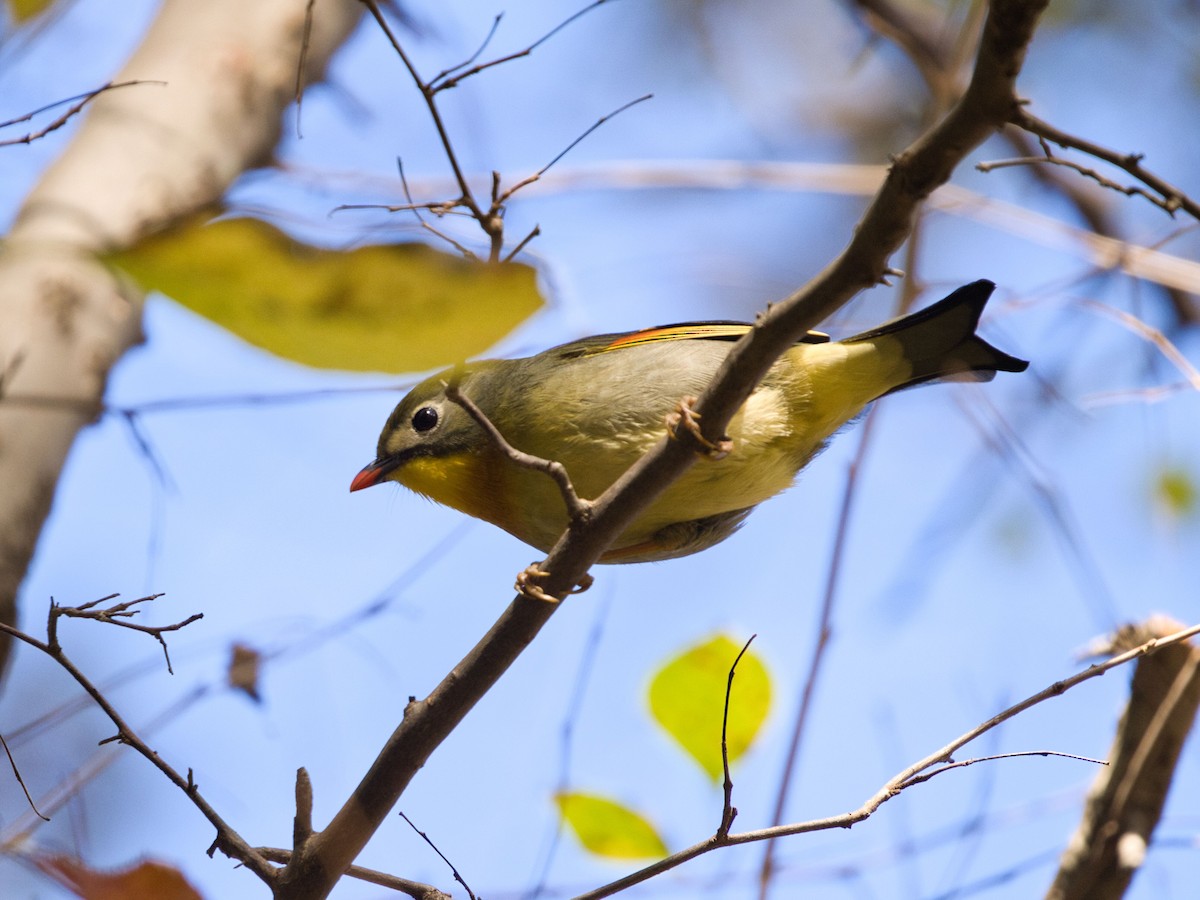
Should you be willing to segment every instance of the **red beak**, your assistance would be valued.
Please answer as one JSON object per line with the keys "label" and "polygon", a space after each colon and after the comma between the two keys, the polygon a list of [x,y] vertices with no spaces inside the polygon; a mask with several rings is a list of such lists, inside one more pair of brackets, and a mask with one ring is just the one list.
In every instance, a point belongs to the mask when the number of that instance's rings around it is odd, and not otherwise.
{"label": "red beak", "polygon": [[381,458],[374,461],[362,469],[353,479],[350,486],[350,491],[354,492],[377,484],[384,480],[388,474],[397,467],[396,461],[388,458]]}

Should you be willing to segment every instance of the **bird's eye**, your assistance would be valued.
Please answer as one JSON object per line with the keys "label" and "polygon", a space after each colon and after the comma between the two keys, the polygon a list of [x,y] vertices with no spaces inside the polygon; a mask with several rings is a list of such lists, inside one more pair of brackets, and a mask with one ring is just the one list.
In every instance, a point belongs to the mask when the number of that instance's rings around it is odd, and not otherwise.
{"label": "bird's eye", "polygon": [[437,409],[427,406],[419,409],[414,413],[411,424],[414,430],[420,433],[429,431],[435,427],[439,421],[439,415]]}

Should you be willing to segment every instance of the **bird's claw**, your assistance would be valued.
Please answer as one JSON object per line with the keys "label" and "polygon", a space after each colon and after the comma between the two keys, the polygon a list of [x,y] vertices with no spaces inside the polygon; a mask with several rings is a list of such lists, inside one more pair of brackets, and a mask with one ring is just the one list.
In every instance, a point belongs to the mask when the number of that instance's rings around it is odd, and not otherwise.
{"label": "bird's claw", "polygon": [[733,449],[733,442],[726,436],[714,443],[704,436],[700,427],[701,415],[694,410],[693,405],[698,398],[692,396],[685,396],[679,400],[676,410],[667,416],[668,435],[677,440],[676,431],[681,426],[688,431],[699,445],[704,456],[711,460],[719,460],[727,456]]}
{"label": "bird's claw", "polygon": [[[541,569],[535,562],[518,574],[514,587],[517,592],[531,599],[554,604],[561,602],[560,598],[546,592],[538,582],[544,582],[550,575],[548,571]],[[581,593],[590,588],[594,581],[593,577],[589,574],[584,574],[578,583],[568,591],[568,595]]]}

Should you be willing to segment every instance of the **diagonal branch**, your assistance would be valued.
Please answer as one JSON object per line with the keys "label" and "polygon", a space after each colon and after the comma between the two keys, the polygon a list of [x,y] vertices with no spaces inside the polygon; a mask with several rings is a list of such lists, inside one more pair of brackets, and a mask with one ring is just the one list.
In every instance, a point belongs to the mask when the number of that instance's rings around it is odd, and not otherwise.
{"label": "diagonal branch", "polygon": [[245,865],[263,881],[270,884],[278,871],[239,835],[217,812],[200,793],[191,770],[184,776],[160,756],[128,723],[106,696],[69,658],[58,641],[57,620],[61,616],[60,607],[52,606],[48,617],[47,628],[47,640],[44,642],[0,621],[0,632],[18,640],[51,657],[88,695],[100,708],[117,729],[117,734],[100,743],[118,742],[132,748],[160,771],[172,784],[181,789],[213,826],[217,834],[209,851],[210,855],[217,849]]}
{"label": "diagonal branch", "polygon": [[1028,131],[1041,139],[1066,148],[1074,149],[1104,161],[1124,171],[1146,185],[1160,197],[1162,202],[1149,198],[1172,214],[1177,209],[1182,209],[1194,218],[1200,221],[1200,204],[1178,188],[1141,166],[1142,155],[1135,153],[1121,153],[1061,130],[1029,113],[1023,107],[1017,107],[1011,120],[1012,124]]}
{"label": "diagonal branch", "polygon": [[20,123],[30,121],[35,117],[54,108],[70,103],[70,107],[44,127],[15,138],[0,140],[0,147],[32,143],[63,127],[89,104],[104,92],[141,84],[154,84],[163,86],[166,82],[133,79],[121,82],[109,82],[94,90],[46,105],[16,118],[0,122],[0,130]]}
{"label": "diagonal branch", "polygon": [[[814,281],[759,316],[758,326],[735,345],[715,379],[697,403],[704,435],[712,444],[720,440],[730,419],[772,364],[798,338],[863,289],[876,283],[889,271],[888,259],[909,234],[918,205],[949,178],[966,155],[1011,118],[1016,108],[1015,83],[1039,17],[1049,0],[992,0],[969,88],[947,116],[894,159],[885,183],[865,213],[846,249]],[[276,897],[290,899],[324,897],[357,856],[429,756],[528,645],[559,606],[518,595],[488,633],[424,700],[415,700],[356,789],[325,830],[299,847],[277,886]],[[599,498],[592,519],[569,528],[539,567],[549,574],[540,587],[549,595],[565,597],[629,523],[695,460],[694,443],[687,429],[677,429],[679,440],[664,439]]]}
{"label": "diagonal branch", "polygon": [[[996,715],[893,776],[879,790],[857,809],[837,816],[725,835],[717,833],[707,839],[604,886],[577,896],[574,900],[600,900],[641,883],[720,847],[763,841],[790,835],[850,827],[870,817],[885,803],[906,789],[944,772],[983,760],[975,759],[956,764],[951,757],[957,750],[1019,714],[1047,700],[1060,696],[1083,682],[1102,675],[1113,668],[1158,654],[1169,648],[1173,651],[1181,647],[1191,652],[1196,651],[1186,643],[1200,632],[1200,624],[1149,640],[1051,685]],[[1001,754],[996,758],[1030,755],[1030,753]],[[1098,761],[1067,754],[1054,754],[1092,762]],[[1035,756],[1048,752],[1036,751]]]}

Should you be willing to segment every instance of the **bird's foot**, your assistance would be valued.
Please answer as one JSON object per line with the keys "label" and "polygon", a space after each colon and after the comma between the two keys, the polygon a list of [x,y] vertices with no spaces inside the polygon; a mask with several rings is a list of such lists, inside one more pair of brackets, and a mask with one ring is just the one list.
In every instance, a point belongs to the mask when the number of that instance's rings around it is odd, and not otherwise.
{"label": "bird's foot", "polygon": [[700,427],[701,415],[694,410],[693,405],[698,398],[691,396],[685,396],[679,400],[676,410],[666,417],[669,435],[676,440],[676,429],[681,426],[688,431],[700,446],[702,454],[711,460],[719,460],[727,456],[733,449],[733,442],[726,436],[714,443],[704,436]]}
{"label": "bird's foot", "polygon": [[[518,574],[514,587],[517,592],[531,599],[554,604],[561,602],[560,598],[546,592],[539,583],[544,581],[550,576],[549,572],[540,568],[535,562]],[[581,593],[590,588],[594,581],[593,577],[588,574],[584,574],[579,582],[568,591],[568,595]]]}

